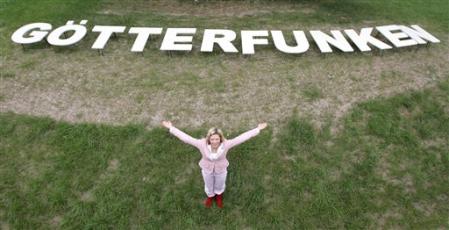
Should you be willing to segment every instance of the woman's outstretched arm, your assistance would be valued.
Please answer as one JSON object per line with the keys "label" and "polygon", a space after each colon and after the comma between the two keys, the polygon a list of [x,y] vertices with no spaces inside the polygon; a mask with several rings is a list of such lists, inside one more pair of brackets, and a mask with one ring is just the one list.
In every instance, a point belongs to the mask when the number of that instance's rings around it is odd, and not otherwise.
{"label": "woman's outstretched arm", "polygon": [[171,122],[169,121],[163,121],[162,124],[165,127],[169,129],[169,132],[178,138],[185,143],[192,145],[198,148],[199,148],[201,140],[199,139],[194,138],[180,130],[173,126]]}
{"label": "woman's outstretched arm", "polygon": [[233,139],[227,140],[227,148],[229,149],[242,143],[259,134],[261,130],[265,128],[267,125],[267,123],[260,123],[257,127],[241,134]]}

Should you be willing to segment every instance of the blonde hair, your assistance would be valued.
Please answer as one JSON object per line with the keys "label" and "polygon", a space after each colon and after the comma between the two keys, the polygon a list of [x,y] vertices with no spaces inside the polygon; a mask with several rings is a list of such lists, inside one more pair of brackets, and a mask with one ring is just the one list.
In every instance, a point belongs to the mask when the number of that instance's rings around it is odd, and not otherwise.
{"label": "blonde hair", "polygon": [[211,136],[216,134],[219,135],[220,139],[220,143],[222,143],[225,139],[225,138],[222,131],[220,131],[222,130],[214,127],[209,129],[206,136],[206,140],[207,144],[210,144],[210,138]]}

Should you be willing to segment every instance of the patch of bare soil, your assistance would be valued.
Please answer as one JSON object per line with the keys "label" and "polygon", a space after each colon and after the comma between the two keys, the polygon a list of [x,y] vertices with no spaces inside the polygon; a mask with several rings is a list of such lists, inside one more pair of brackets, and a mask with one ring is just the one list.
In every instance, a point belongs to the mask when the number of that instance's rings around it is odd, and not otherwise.
{"label": "patch of bare soil", "polygon": [[[385,228],[388,223],[394,223],[399,221],[402,217],[401,213],[398,207],[393,209],[387,210],[385,213],[372,215],[372,218],[376,221],[374,221],[377,226],[373,227],[382,229]],[[395,229],[399,229],[402,227],[398,226],[391,226],[389,228]]]}
{"label": "patch of bare soil", "polygon": [[1,229],[4,230],[9,230],[10,228],[10,227],[8,223],[0,222]]}
{"label": "patch of bare soil", "polygon": [[62,224],[63,217],[59,215],[56,216],[55,216],[49,221],[50,225],[50,226],[52,229],[56,229],[60,228],[61,222]]}

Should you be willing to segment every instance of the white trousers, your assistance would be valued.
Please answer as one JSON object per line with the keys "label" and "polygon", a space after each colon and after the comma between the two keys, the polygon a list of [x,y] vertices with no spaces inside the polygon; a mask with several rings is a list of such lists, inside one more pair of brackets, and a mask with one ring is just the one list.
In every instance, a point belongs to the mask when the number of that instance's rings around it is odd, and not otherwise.
{"label": "white trousers", "polygon": [[211,173],[208,173],[201,169],[203,177],[205,186],[205,193],[206,193],[208,197],[212,197],[218,194],[218,195],[223,193],[225,189],[225,184],[227,175],[227,171],[223,172],[224,173],[217,174],[215,171]]}

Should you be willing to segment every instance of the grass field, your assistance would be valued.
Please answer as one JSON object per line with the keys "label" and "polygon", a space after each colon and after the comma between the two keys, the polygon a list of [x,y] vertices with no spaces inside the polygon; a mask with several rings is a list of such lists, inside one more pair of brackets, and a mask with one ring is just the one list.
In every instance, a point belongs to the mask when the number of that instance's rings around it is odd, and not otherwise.
{"label": "grass field", "polygon": [[[98,1],[26,0],[0,0],[0,228],[8,229],[150,228],[154,229],[203,228],[225,229],[356,228],[449,229],[449,95],[448,40],[449,4],[444,0],[374,1],[341,0],[303,1],[201,1],[129,1],[107,0]],[[38,45],[24,49],[11,43],[9,36],[22,24],[39,21],[60,25],[70,20],[89,19],[89,27],[96,24],[204,28],[304,30],[355,28],[392,24],[418,24],[439,38],[442,43],[429,46],[383,52],[320,55],[315,49],[302,56],[282,55],[269,46],[256,48],[255,56],[192,53],[169,56],[156,49],[162,40],[156,37],[142,56],[128,52],[134,39],[124,36],[110,42],[103,57],[89,49],[95,37],[93,33],[75,47],[60,48]],[[183,144],[160,127],[161,119],[171,119],[176,126],[199,138],[211,125],[219,125],[229,138],[256,125],[258,121],[268,121],[269,129],[228,154],[230,163],[223,210],[203,208],[202,201],[205,197],[198,161],[201,157],[194,148]]]}
{"label": "grass field", "polygon": [[[449,82],[445,81],[437,87],[399,95],[388,99],[375,100],[359,104],[344,117],[344,130],[337,136],[330,135],[329,125],[317,131],[307,120],[294,117],[283,127],[278,142],[272,142],[272,132],[265,132],[234,150],[229,155],[230,164],[224,210],[206,210],[200,201],[205,197],[197,162],[201,158],[194,147],[188,147],[162,129],[147,130],[141,124],[116,127],[91,124],[72,125],[46,118],[38,118],[3,112],[0,117],[1,207],[2,224],[16,228],[44,228],[51,227],[74,228],[122,228],[142,226],[154,228],[283,228],[402,228],[448,228],[448,223],[449,145]],[[202,135],[201,130],[187,130],[194,136]]]}

